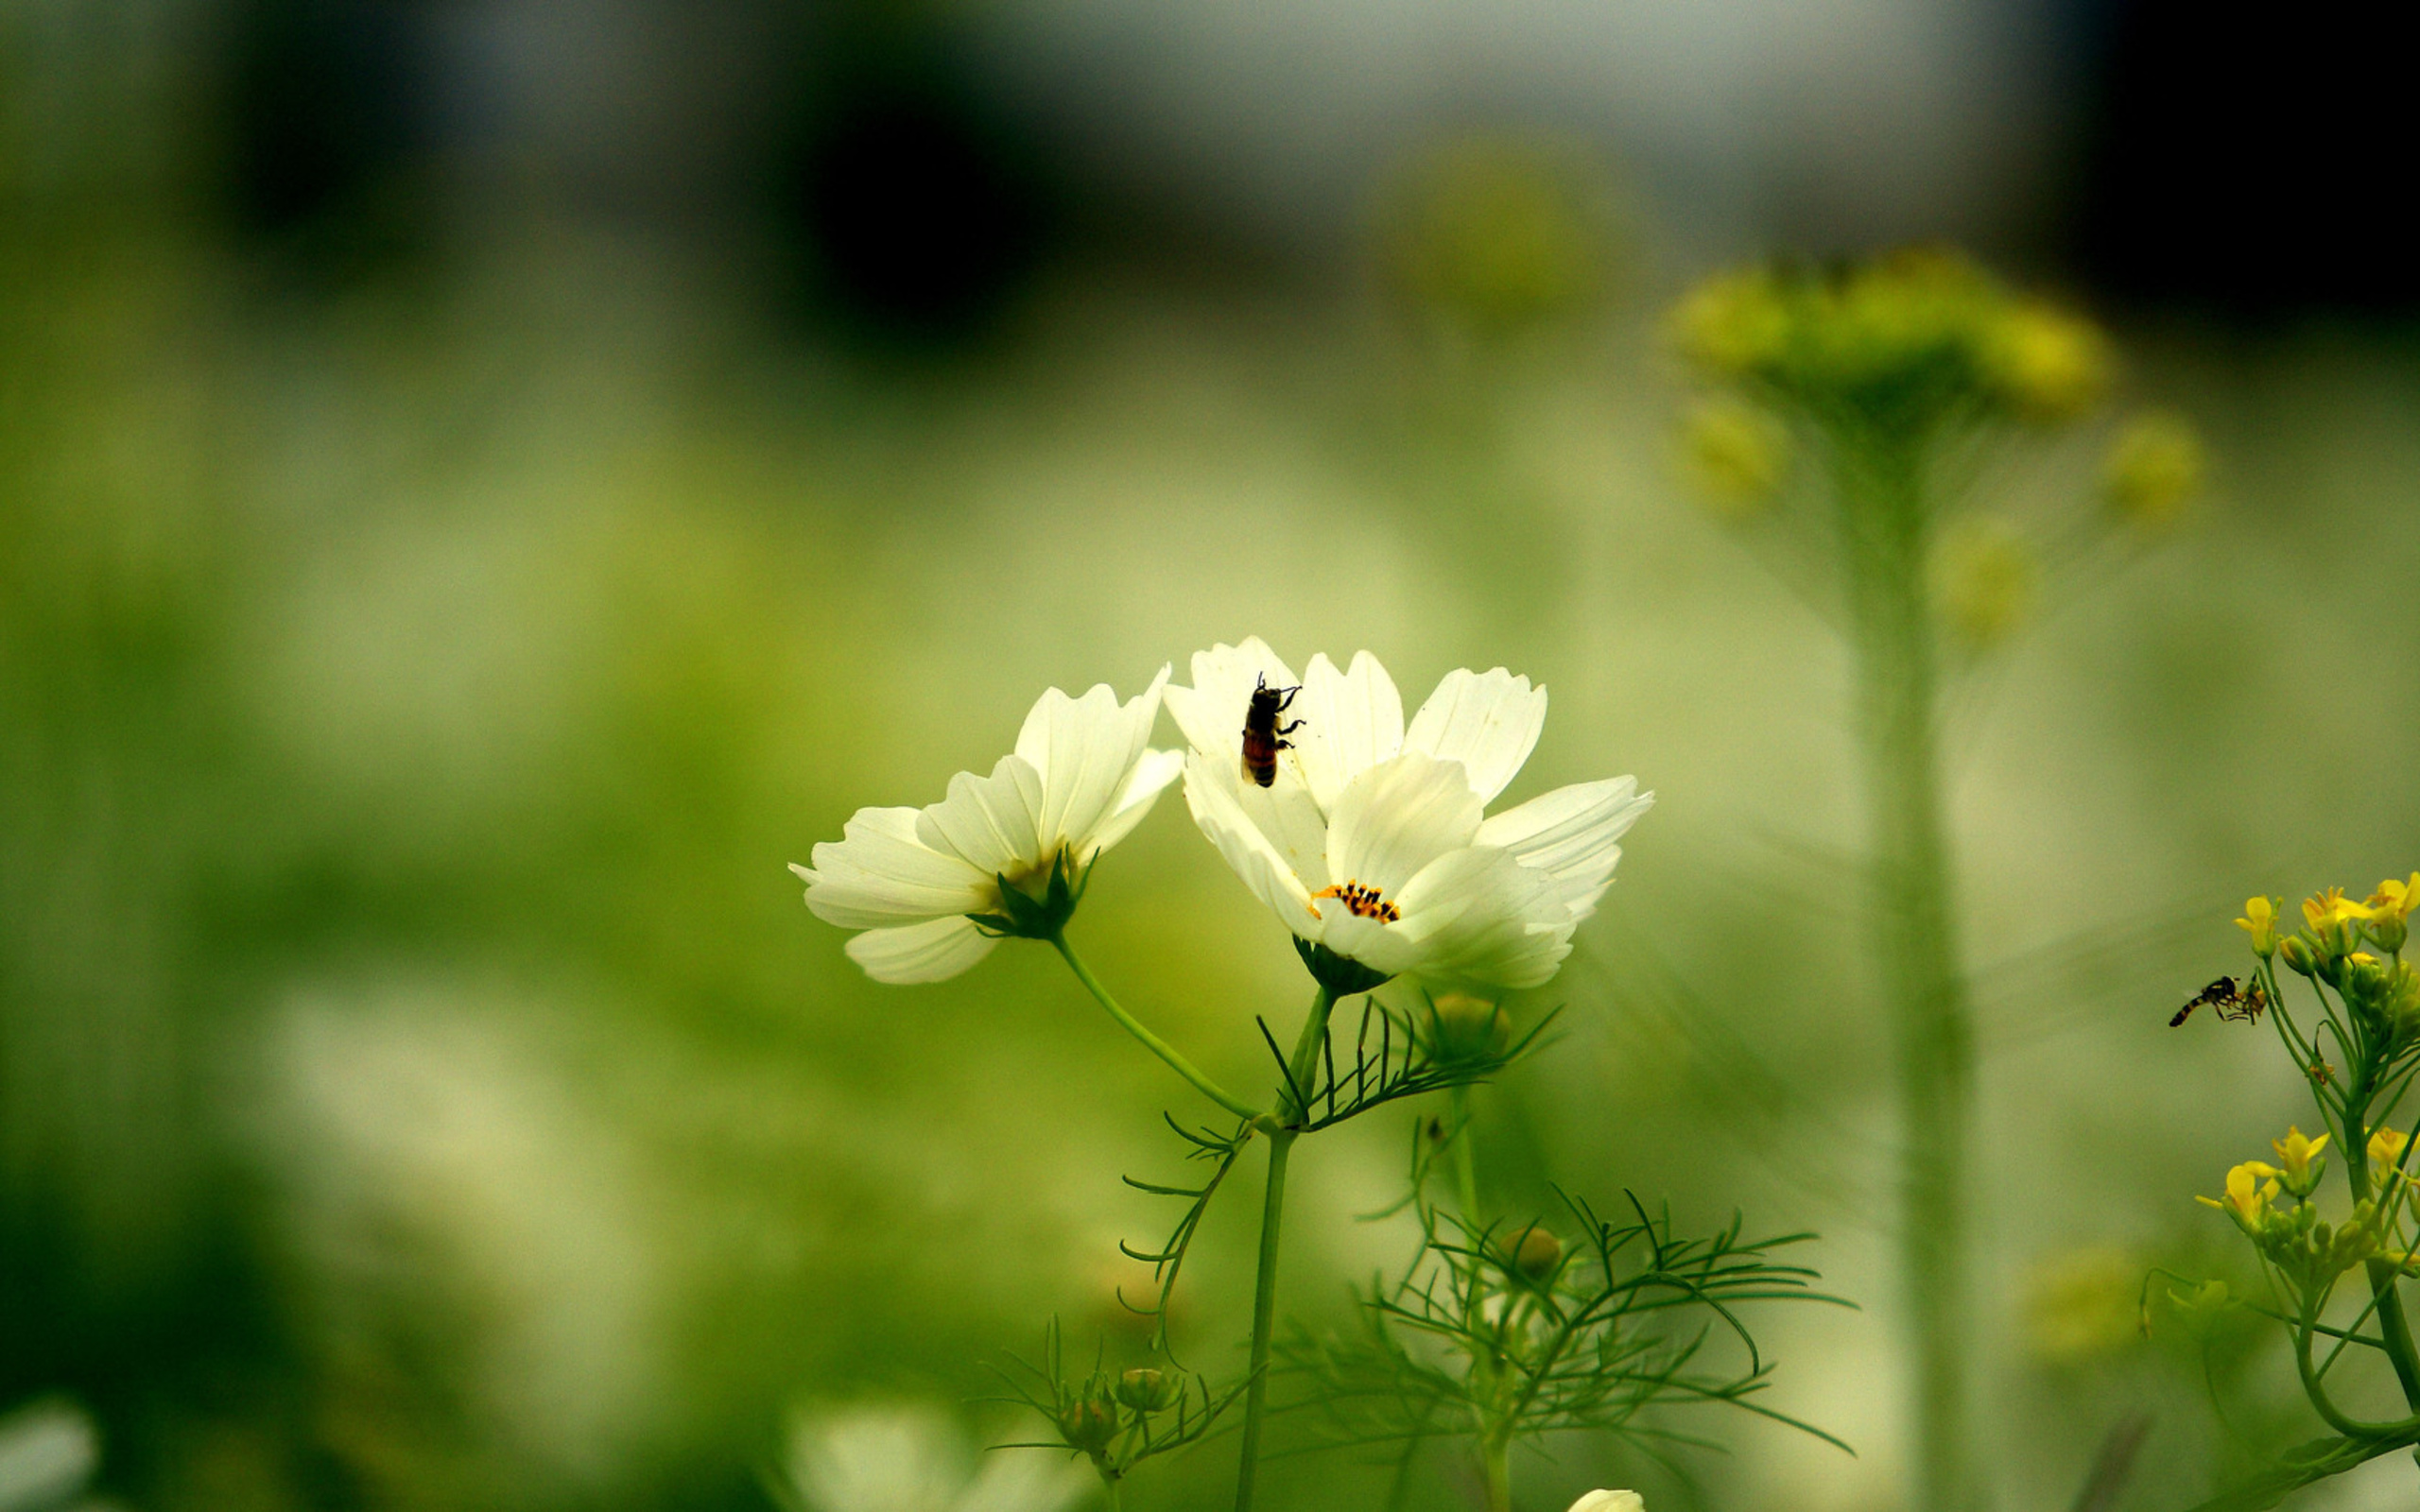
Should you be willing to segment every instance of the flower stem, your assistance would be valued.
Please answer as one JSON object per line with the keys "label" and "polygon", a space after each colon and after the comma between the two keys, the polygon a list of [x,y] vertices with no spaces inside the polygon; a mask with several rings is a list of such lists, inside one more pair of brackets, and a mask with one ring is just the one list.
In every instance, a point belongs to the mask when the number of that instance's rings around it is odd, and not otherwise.
{"label": "flower stem", "polygon": [[1073,951],[1062,934],[1051,936],[1051,942],[1076,976],[1115,1022],[1195,1088],[1231,1112],[1248,1121],[1260,1118],[1260,1110],[1230,1095],[1184,1057],[1119,1005]]}
{"label": "flower stem", "polygon": [[[2366,1275],[2376,1300],[2379,1336],[2410,1407],[2420,1412],[2420,1357],[2415,1357],[2414,1345],[2397,1287],[2399,1266],[2375,1258],[2366,1263]],[[2348,1095],[2349,1114],[2342,1156],[2353,1198],[2357,1204],[2371,1197],[2374,1192],[2367,1164],[2372,1070],[2363,1067],[2359,1087]]]}
{"label": "flower stem", "polygon": [[[1300,1130],[1282,1125],[1267,1130],[1270,1149],[1257,1263],[1253,1316],[1236,1488],[1236,1512],[1251,1512],[1267,1403],[1268,1370],[1274,1332],[1278,1261],[1285,1179],[1290,1149]],[[1309,1080],[1336,998],[1323,985],[1318,991],[1298,1040],[1289,1066],[1291,1087],[1279,1089],[1279,1104],[1288,1125],[1306,1115],[1293,1089],[1300,1089],[1303,1101],[1309,1097]]]}
{"label": "flower stem", "polygon": [[1251,1512],[1266,1409],[1268,1369],[1274,1327],[1278,1256],[1285,1180],[1291,1145],[1298,1136],[1291,1130],[1280,1130],[1269,1136],[1270,1158],[1259,1247],[1247,1389],[1236,1485],[1236,1512]]}
{"label": "flower stem", "polygon": [[1980,1503],[1968,1418],[1971,1308],[1965,1273],[1966,1169],[1975,1061],[1965,986],[1958,966],[1951,878],[1939,791],[1933,631],[1926,588],[1928,536],[1922,435],[1870,435],[1841,438],[1838,488],[1843,558],[1858,666],[1858,713],[1871,836],[1871,929],[1894,1032],[1901,1108],[1901,1268],[1915,1356],[1917,1507],[1922,1512],[1966,1512]]}
{"label": "flower stem", "polygon": [[1486,1512],[1512,1512],[1510,1464],[1510,1440],[1492,1434],[1482,1441],[1481,1452]]}

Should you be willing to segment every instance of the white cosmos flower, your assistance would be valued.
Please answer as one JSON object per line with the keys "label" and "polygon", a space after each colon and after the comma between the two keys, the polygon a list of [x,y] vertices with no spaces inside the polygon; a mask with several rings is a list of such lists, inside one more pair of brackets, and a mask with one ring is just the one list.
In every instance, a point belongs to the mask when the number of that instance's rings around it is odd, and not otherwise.
{"label": "white cosmos flower", "polygon": [[1148,747],[1170,670],[1164,666],[1147,692],[1122,704],[1105,683],[1074,699],[1054,687],[1044,694],[1027,717],[1012,754],[1001,758],[987,777],[961,771],[951,780],[945,799],[924,808],[863,807],[845,824],[843,840],[815,845],[809,866],[790,868],[805,881],[807,907],[837,927],[865,931],[849,940],[846,952],[875,980],[895,983],[933,982],[955,976],[980,961],[996,940],[969,916],[1000,916],[1028,900],[1004,900],[1000,879],[1020,889],[1046,886],[1063,855],[1065,879],[1076,881],[1098,854],[1130,833],[1182,767],[1182,754]]}
{"label": "white cosmos flower", "polygon": [[[1167,688],[1167,702],[1193,748],[1185,763],[1187,801],[1198,823],[1245,882],[1299,936],[1381,973],[1500,988],[1539,986],[1554,974],[1578,923],[1595,910],[1620,856],[1619,838],[1653,800],[1628,776],[1566,786],[1490,816],[1483,810],[1518,773],[1544,729],[1547,692],[1504,670],[1450,672],[1406,726],[1399,694],[1383,667],[1364,650],[1341,672],[1322,653],[1299,678],[1257,637],[1237,646],[1219,645],[1193,657],[1193,685]],[[1260,787],[1241,766],[1241,732],[1253,689],[1300,684],[1285,719],[1301,721],[1269,787]]]}

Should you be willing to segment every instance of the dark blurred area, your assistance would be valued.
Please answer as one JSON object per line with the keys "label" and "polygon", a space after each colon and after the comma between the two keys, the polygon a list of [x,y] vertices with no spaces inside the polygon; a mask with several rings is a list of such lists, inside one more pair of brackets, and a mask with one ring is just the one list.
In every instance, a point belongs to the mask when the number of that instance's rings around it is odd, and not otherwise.
{"label": "dark blurred area", "polygon": [[[2067,609],[2008,676],[1960,817],[1993,868],[1997,1171],[2016,1236],[1994,1263],[2013,1297],[2037,1265],[2083,1301],[2004,1411],[2012,1454],[2060,1486],[2112,1400],[2200,1425],[2200,1365],[2125,1355],[2129,1263],[2189,1253],[2202,1155],[2172,1127],[2260,1100],[2223,1046],[2164,1094],[2135,1088],[2136,1000],[2208,975],[2191,920],[2360,849],[2352,883],[2410,865],[2413,799],[2364,751],[2409,748],[2410,696],[2321,696],[2284,647],[2360,633],[2388,667],[2411,638],[2412,275],[2388,223],[2411,153],[2390,47],[2349,9],[1752,0],[1617,9],[1568,0],[1236,7],[496,0],[23,0],[0,9],[0,1512],[11,1440],[90,1449],[98,1493],[128,1508],[758,1507],[790,1404],[886,1395],[941,1403],[987,1433],[980,1359],[1067,1326],[1128,1349],[1115,1246],[1161,1223],[1116,1177],[1174,1168],[1154,1119],[1171,1098],[1039,962],[1007,951],[968,982],[903,993],[865,983],[782,871],[862,803],[922,802],[996,754],[1041,686],[1134,685],[1215,639],[1382,654],[1414,697],[1446,666],[1510,664],[1556,689],[1542,773],[1632,770],[1666,795],[1565,981],[1582,1017],[1561,1070],[1496,1091],[1506,1187],[1675,1190],[1823,1230],[1843,1291],[1880,1286],[1880,1040],[1803,984],[1841,964],[1832,853],[1850,832],[1843,732],[1807,707],[1838,671],[1831,640],[1668,485],[1659,309],[1703,269],[1744,257],[1948,239],[2069,292],[2140,343],[2135,389],[2207,416],[2228,489],[2190,544]],[[1101,959],[1221,1074],[1259,1074],[1250,1018],[1300,983],[1171,803],[1085,904]],[[1881,1452],[1851,1471],[1776,1436],[1685,1475],[1625,1450],[1573,1445],[1552,1476],[1639,1474],[1661,1512],[1817,1486],[1810,1508],[1883,1506],[1895,1414],[1880,1348],[1851,1320],[1782,1344],[1789,1387]],[[1337,1144],[1310,1191],[1338,1213],[1387,1205],[1393,1130]],[[1329,1306],[1401,1236],[1342,1223],[1303,1251],[1305,1307]],[[1205,1238],[1194,1344],[1220,1366],[1247,1234]],[[1291,1459],[1271,1504],[1310,1506],[1366,1469]],[[2327,791],[2251,805],[2317,746],[2347,772]],[[1756,953],[1725,933],[1743,895],[1777,900]],[[2194,1468],[2218,1431],[2180,1427],[2148,1452]],[[1213,1505],[1201,1475],[1162,1483],[1151,1504]],[[2144,917],[2077,946],[2133,888]]]}
{"label": "dark blurred area", "polygon": [[2396,53],[2380,15],[2361,6],[2318,5],[2285,11],[2248,5],[2193,6],[2171,0],[2140,0],[2110,8],[2091,53],[2074,218],[2079,268],[2104,298],[2268,324],[2311,314],[2411,316],[2420,301],[2408,232],[2397,232],[2395,203],[2417,141]]}

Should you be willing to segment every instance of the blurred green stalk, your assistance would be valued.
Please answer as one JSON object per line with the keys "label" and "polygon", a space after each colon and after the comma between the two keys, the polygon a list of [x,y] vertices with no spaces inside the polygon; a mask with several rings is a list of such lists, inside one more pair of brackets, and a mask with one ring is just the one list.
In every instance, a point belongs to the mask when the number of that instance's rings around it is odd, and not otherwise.
{"label": "blurred green stalk", "polygon": [[1868,810],[1870,930],[1893,1033],[1901,1105],[1900,1267],[1914,1350],[1915,1452],[1920,1506],[1927,1512],[1967,1512],[1979,1503],[1969,1426],[1970,1294],[1965,1271],[1966,1169],[1975,1074],[1969,1008],[1958,960],[1953,889],[1943,817],[1937,734],[1936,654],[1926,571],[1929,514],[1925,494],[1928,438],[1921,431],[1873,428],[1843,438],[1834,452],[1836,497],[1857,675],[1857,721]]}

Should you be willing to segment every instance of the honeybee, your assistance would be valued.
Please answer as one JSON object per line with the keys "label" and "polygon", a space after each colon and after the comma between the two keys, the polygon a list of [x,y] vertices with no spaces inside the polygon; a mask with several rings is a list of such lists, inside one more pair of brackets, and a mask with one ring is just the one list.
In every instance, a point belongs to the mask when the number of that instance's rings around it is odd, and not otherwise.
{"label": "honeybee", "polygon": [[1263,676],[1258,676],[1247,712],[1241,741],[1241,760],[1245,771],[1255,784],[1265,788],[1274,783],[1277,754],[1292,746],[1285,737],[1304,726],[1301,718],[1282,725],[1278,721],[1301,690],[1300,685],[1278,689],[1269,688]]}
{"label": "honeybee", "polygon": [[2231,977],[2223,976],[2211,983],[2181,1007],[2169,1022],[2170,1027],[2182,1025],[2198,1007],[2207,1004],[2222,1021],[2256,1021],[2268,1005],[2265,991],[2256,980],[2248,980],[2239,985]]}

